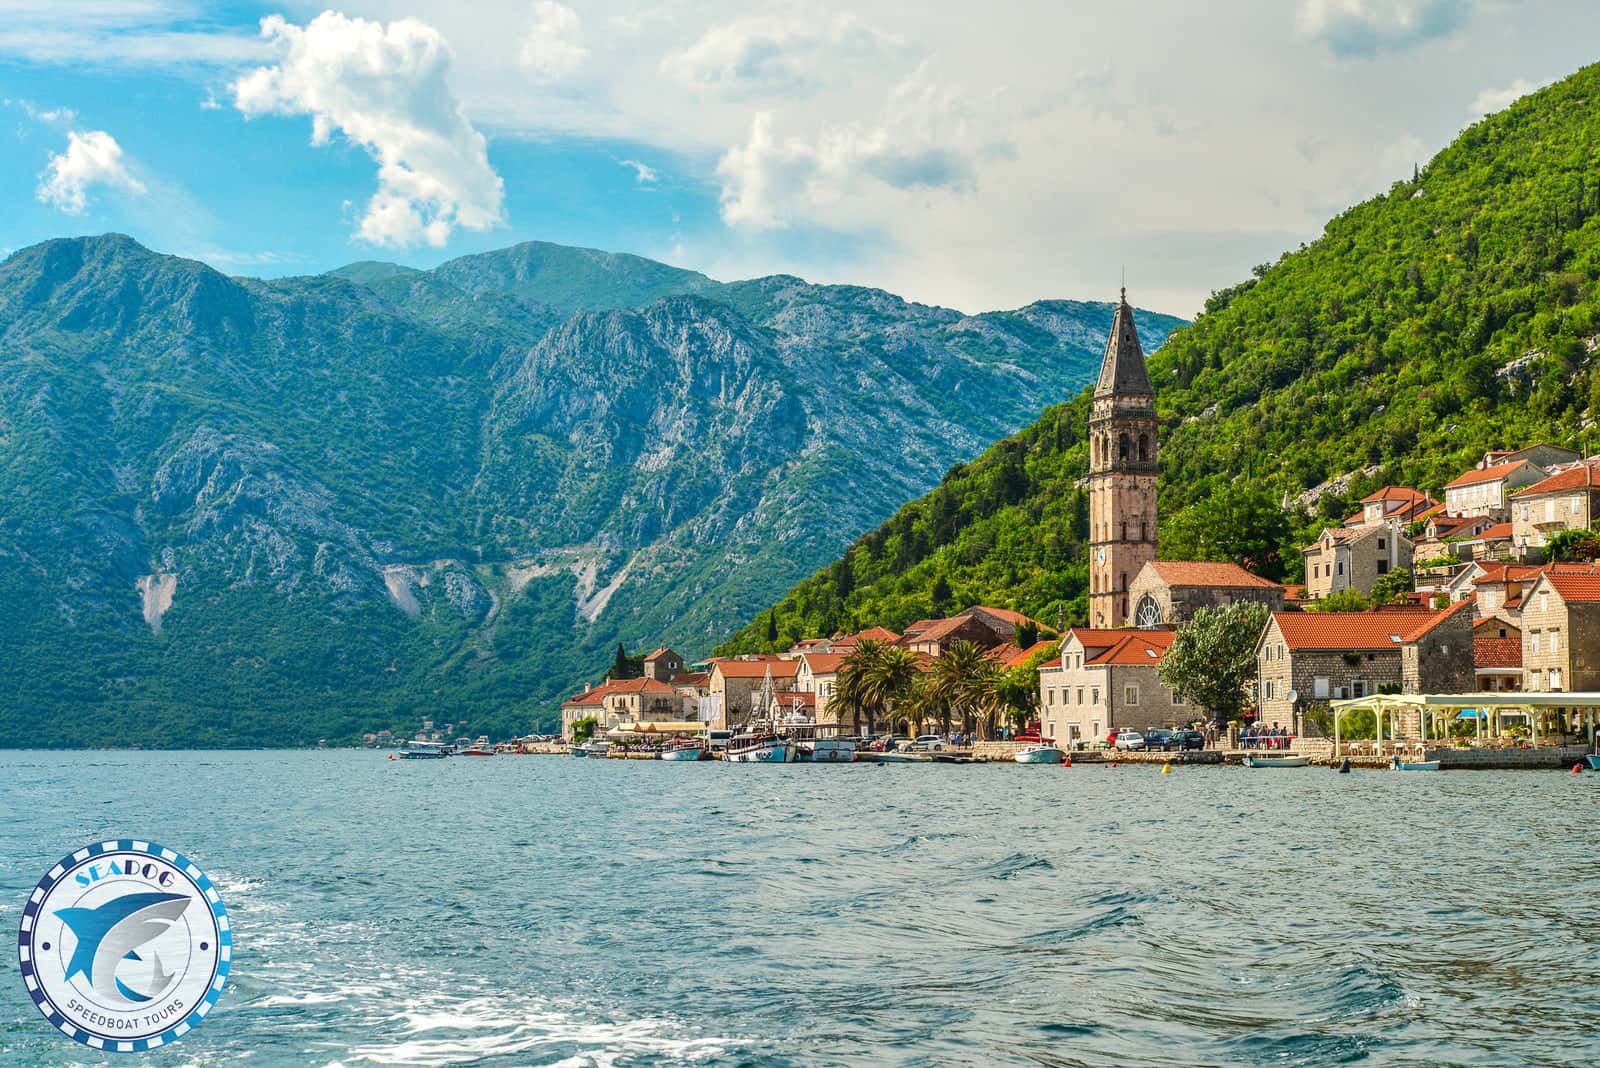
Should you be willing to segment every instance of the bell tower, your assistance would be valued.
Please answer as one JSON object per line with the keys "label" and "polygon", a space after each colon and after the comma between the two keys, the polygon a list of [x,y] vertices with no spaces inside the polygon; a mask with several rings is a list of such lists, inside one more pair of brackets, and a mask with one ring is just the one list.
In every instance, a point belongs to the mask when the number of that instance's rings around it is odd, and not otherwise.
{"label": "bell tower", "polygon": [[1098,382],[1093,394],[1089,428],[1089,536],[1090,562],[1089,618],[1092,627],[1118,627],[1129,623],[1128,587],[1145,563],[1157,559],[1157,425],[1154,406],[1155,396],[1124,287],[1114,318]]}

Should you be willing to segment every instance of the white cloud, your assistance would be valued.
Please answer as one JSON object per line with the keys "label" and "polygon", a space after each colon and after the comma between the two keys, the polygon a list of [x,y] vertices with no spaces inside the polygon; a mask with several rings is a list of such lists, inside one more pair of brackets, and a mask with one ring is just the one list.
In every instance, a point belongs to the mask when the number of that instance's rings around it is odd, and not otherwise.
{"label": "white cloud", "polygon": [[533,24],[523,38],[519,55],[522,70],[536,83],[547,84],[561,81],[578,72],[590,54],[584,43],[581,20],[572,8],[552,0],[539,0],[533,6]]}
{"label": "white cloud", "polygon": [[981,162],[1010,156],[1014,150],[1006,141],[981,140],[977,123],[953,93],[932,83],[921,69],[894,89],[879,122],[828,125],[811,138],[776,138],[772,112],[757,113],[744,144],[729,149],[718,162],[723,219],[730,224],[769,229],[804,223],[834,225],[860,217],[863,192],[970,192],[975,188]]}
{"label": "white cloud", "polygon": [[81,214],[87,207],[87,193],[91,186],[104,185],[135,194],[145,193],[145,187],[127,169],[121,148],[113,137],[105,131],[74,131],[68,132],[68,145],[65,152],[51,155],[47,168],[41,175],[36,194],[38,200],[70,214]]}
{"label": "white cloud", "polygon": [[837,85],[842,69],[861,62],[891,56],[905,47],[894,38],[845,15],[822,21],[757,17],[741,19],[711,28],[686,49],[668,55],[662,62],[662,71],[683,84],[702,92],[713,92],[733,99],[784,94],[811,93],[827,85]]}
{"label": "white cloud", "polygon": [[1503,110],[1520,98],[1541,87],[1527,80],[1519,78],[1502,88],[1486,88],[1479,92],[1469,110],[1469,115],[1475,119]]}
{"label": "white cloud", "polygon": [[1303,0],[1299,17],[1299,28],[1304,35],[1323,42],[1336,56],[1369,58],[1383,52],[1406,51],[1436,39],[1452,35],[1464,27],[1471,19],[1474,0]]}
{"label": "white cloud", "polygon": [[632,169],[635,173],[637,182],[642,185],[647,184],[653,184],[658,182],[659,176],[655,169],[639,161],[628,159],[619,161],[620,165]]}
{"label": "white cloud", "polygon": [[278,48],[280,63],[249,72],[232,83],[235,104],[246,116],[310,114],[314,145],[325,145],[335,131],[364,147],[379,165],[377,190],[359,223],[358,237],[373,244],[403,246],[421,243],[442,247],[456,226],[482,231],[502,222],[503,182],[489,165],[484,138],[471,124],[447,83],[452,54],[444,38],[428,24],[407,18],[386,24],[324,11],[302,29],[276,15],[262,20],[262,34]]}

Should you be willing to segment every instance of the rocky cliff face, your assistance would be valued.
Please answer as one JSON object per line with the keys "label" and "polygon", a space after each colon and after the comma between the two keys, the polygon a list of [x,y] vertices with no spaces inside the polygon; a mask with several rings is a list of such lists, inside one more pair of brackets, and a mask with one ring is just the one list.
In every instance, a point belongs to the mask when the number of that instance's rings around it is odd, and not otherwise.
{"label": "rocky cliff face", "polygon": [[[787,276],[730,284],[636,258],[536,244],[456,261],[429,272],[365,263],[324,276],[270,281],[235,279],[113,236],[46,242],[0,264],[0,598],[0,744],[300,744],[432,716],[500,734],[551,722],[560,696],[601,672],[615,644],[664,641],[698,653],[943,473],[1075,389],[1093,373],[1110,307],[1057,301],[971,318],[861,288],[813,286]],[[1139,324],[1152,347],[1177,320],[1143,315]]]}

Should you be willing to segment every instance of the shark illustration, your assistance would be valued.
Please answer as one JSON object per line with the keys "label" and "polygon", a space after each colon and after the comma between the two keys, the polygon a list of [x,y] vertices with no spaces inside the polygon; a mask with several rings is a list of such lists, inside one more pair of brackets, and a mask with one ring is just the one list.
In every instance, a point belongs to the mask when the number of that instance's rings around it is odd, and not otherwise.
{"label": "shark illustration", "polygon": [[183,915],[192,900],[189,895],[149,892],[126,894],[95,908],[63,908],[54,913],[76,937],[77,943],[64,976],[69,980],[82,973],[103,1005],[125,1007],[148,1001],[171,981],[171,973],[165,972],[158,956],[152,955],[152,976],[156,985],[151,995],[138,994],[121,982],[115,975],[120,962],[126,959],[142,961],[136,950],[158,937]]}

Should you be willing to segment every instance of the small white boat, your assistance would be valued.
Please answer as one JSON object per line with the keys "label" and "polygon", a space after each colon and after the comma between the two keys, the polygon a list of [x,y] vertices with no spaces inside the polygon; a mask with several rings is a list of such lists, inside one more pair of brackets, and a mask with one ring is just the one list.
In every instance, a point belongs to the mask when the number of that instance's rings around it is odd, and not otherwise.
{"label": "small white boat", "polygon": [[592,740],[581,744],[572,746],[569,753],[575,757],[593,757],[602,758],[606,756],[609,748],[608,743],[596,740]]}
{"label": "small white boat", "polygon": [[1399,771],[1438,771],[1441,767],[1440,760],[1404,761],[1397,755],[1391,758],[1391,769]]}
{"label": "small white boat", "polygon": [[1310,764],[1310,757],[1302,755],[1283,755],[1279,756],[1260,754],[1251,754],[1245,756],[1242,761],[1244,766],[1254,768],[1284,768],[1305,767]]}
{"label": "small white boat", "polygon": [[441,743],[418,740],[409,740],[403,743],[397,755],[401,759],[441,759],[451,755],[449,748]]}
{"label": "small white boat", "polygon": [[1019,764],[1062,764],[1065,759],[1065,753],[1061,748],[1045,742],[1026,746],[1014,753],[1013,760]]}
{"label": "small white boat", "polygon": [[730,762],[758,763],[793,763],[796,759],[798,746],[794,742],[770,733],[737,735],[728,742],[723,758]]}

